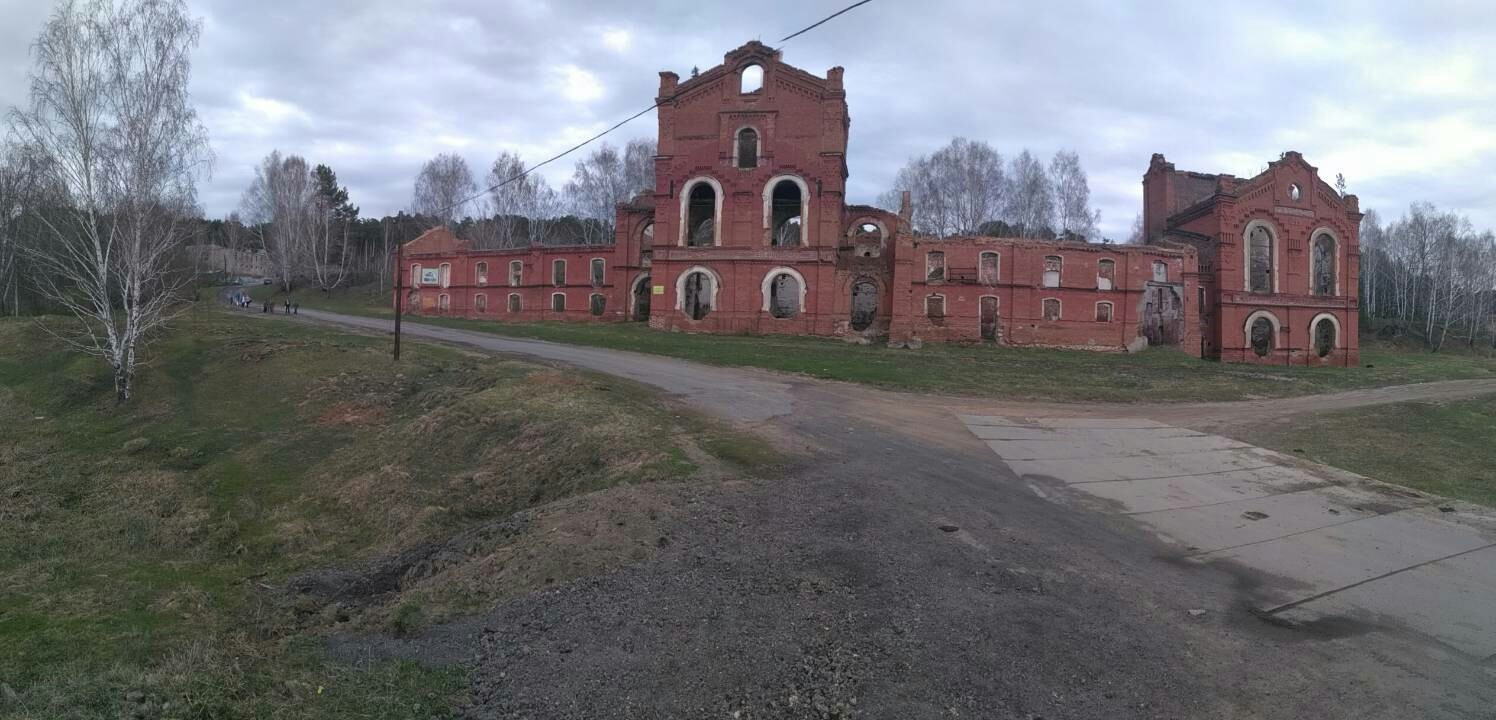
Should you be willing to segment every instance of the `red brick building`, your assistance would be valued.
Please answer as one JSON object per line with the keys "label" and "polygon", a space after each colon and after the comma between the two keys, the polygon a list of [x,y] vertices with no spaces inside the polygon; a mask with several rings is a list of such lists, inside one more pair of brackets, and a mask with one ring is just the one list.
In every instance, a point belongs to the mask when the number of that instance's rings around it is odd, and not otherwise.
{"label": "red brick building", "polygon": [[1253,179],[1180,171],[1156,153],[1144,178],[1144,227],[1148,242],[1161,246],[1194,248],[1198,252],[1200,276],[1200,355],[1235,362],[1352,366],[1358,364],[1358,331],[1359,203],[1355,195],[1340,196],[1298,152],[1289,151]]}
{"label": "red brick building", "polygon": [[[1355,299],[1339,292],[1355,289],[1356,199],[1339,199],[1294,152],[1252,181],[1177,172],[1158,155],[1144,180],[1147,245],[1113,245],[986,237],[930,238],[913,233],[908,195],[898,212],[845,204],[850,120],[839,66],[820,77],[783,63],[778,52],[756,41],[727,53],[722,64],[685,81],[669,71],[660,73],[656,186],[617,210],[615,240],[612,245],[475,250],[441,227],[404,246],[403,276],[411,284],[404,298],[408,312],[448,314],[496,320],[644,321],[662,331],[816,335],[913,347],[927,341],[986,342],[1116,350],[1171,343],[1193,354],[1232,360],[1298,362],[1355,362]],[[1271,294],[1254,290],[1240,260],[1220,259],[1247,247],[1235,238],[1261,227],[1272,233]],[[1307,285],[1319,270],[1304,247],[1311,235],[1334,238],[1333,293],[1320,295]],[[1331,352],[1320,355],[1307,340],[1327,315],[1336,329]],[[1273,328],[1268,353],[1254,352],[1252,333],[1266,316]],[[1294,200],[1280,203],[1275,198],[1284,183],[1299,188]]]}

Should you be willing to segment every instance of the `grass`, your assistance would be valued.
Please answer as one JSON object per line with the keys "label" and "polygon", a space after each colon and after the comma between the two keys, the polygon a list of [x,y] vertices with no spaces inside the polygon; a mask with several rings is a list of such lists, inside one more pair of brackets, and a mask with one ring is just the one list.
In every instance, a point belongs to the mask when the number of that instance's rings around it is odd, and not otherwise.
{"label": "grass", "polygon": [[[409,593],[405,586],[349,599],[287,589],[355,573],[491,524],[609,492],[692,478],[707,459],[729,468],[753,466],[773,456],[763,443],[662,405],[637,386],[622,381],[416,343],[393,365],[383,341],[200,308],[151,349],[132,404],[114,407],[108,373],[97,360],[70,354],[31,320],[0,320],[0,632],[0,717],[76,717],[367,718],[450,717],[466,680],[460,668],[405,662],[344,665],[325,655],[323,638],[331,633],[409,635],[501,595],[524,592],[588,569],[568,558],[494,582],[479,564],[525,543],[527,568],[544,560],[545,548],[521,533],[500,534],[466,547],[467,556]],[[465,583],[458,594],[440,587],[455,572]]]}
{"label": "grass", "polygon": [[[1439,380],[1496,377],[1496,358],[1488,353],[1432,353],[1363,338],[1361,368],[1315,368],[1228,364],[1197,360],[1173,348],[1153,348],[1137,354],[1088,352],[981,345],[932,344],[916,351],[852,345],[833,339],[776,336],[750,337],[657,332],[636,323],[510,323],[420,316],[412,321],[503,335],[658,354],[723,366],[745,366],[865,384],[896,390],[1020,400],[1092,402],[1161,402],[1218,401],[1293,396]],[[296,291],[291,295],[303,305],[352,314],[389,317],[388,295],[365,285],[324,295],[317,291]],[[269,287],[256,289],[257,297],[284,297]]]}
{"label": "grass", "polygon": [[1230,433],[1242,440],[1345,469],[1380,480],[1444,496],[1496,507],[1496,448],[1491,444],[1496,435],[1496,398],[1488,397],[1451,403],[1413,402],[1300,416],[1275,424],[1241,428]]}

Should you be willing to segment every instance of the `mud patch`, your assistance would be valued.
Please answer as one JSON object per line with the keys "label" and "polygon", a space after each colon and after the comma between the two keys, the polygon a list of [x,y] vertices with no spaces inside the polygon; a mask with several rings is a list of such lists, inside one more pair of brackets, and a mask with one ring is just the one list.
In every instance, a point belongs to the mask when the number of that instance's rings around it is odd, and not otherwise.
{"label": "mud patch", "polygon": [[316,418],[316,422],[323,425],[360,426],[378,425],[384,421],[388,413],[385,408],[354,402],[335,403]]}

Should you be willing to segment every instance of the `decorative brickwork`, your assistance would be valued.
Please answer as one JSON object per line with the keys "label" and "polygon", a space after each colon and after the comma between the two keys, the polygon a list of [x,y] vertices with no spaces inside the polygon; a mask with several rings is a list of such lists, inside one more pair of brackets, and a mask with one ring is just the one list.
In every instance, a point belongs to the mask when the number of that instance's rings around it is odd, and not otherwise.
{"label": "decorative brickwork", "polygon": [[[645,321],[662,331],[836,336],[859,342],[886,341],[899,347],[946,341],[1118,350],[1170,343],[1194,355],[1244,362],[1356,365],[1359,206],[1355,196],[1339,197],[1295,151],[1252,179],[1178,171],[1160,155],[1154,155],[1144,179],[1145,246],[1107,245],[989,237],[927,238],[913,233],[908,195],[898,211],[844,204],[849,121],[841,67],[819,77],[786,64],[772,48],[752,41],[726,54],[722,64],[684,82],[672,72],[660,73],[656,186],[617,209],[615,242],[606,246],[475,250],[440,227],[407,244],[402,278],[425,282],[407,291],[407,310],[503,320]],[[744,91],[743,72],[751,69],[762,83]],[[561,283],[552,276],[556,261],[566,263]]]}

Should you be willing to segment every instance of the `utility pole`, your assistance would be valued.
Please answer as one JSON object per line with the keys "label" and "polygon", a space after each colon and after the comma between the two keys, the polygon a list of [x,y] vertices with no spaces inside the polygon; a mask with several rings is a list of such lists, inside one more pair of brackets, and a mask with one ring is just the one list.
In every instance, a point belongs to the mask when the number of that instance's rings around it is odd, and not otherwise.
{"label": "utility pole", "polygon": [[393,290],[394,288],[394,334],[393,359],[398,362],[400,354],[401,323],[403,299],[402,287],[403,243],[397,242],[397,249],[395,261]]}

